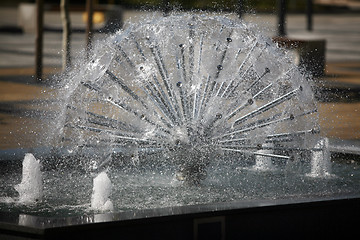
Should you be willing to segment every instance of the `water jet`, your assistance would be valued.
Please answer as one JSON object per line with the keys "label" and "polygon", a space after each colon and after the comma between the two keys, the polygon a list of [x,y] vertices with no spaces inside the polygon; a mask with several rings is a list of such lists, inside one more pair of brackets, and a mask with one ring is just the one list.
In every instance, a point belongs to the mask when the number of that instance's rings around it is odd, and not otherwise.
{"label": "water jet", "polygon": [[43,193],[42,180],[42,176],[40,168],[40,162],[30,153],[25,155],[23,163],[22,174],[22,178],[21,183],[13,187],[19,192],[19,202],[25,204],[31,204],[41,200]]}

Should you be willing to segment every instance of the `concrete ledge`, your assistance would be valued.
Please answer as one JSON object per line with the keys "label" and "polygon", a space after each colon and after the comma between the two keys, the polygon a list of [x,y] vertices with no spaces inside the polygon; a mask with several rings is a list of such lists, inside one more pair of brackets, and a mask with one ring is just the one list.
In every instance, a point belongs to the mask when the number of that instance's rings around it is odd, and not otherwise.
{"label": "concrete ledge", "polygon": [[358,224],[356,220],[360,215],[360,196],[345,196],[340,198],[314,197],[310,198],[242,201],[236,202],[164,208],[105,214],[92,214],[81,216],[64,218],[44,217],[39,217],[22,214],[0,213],[0,238],[11,239],[140,239],[249,239],[298,239],[317,238],[321,239],[339,237],[344,238],[356,236],[358,232]]}

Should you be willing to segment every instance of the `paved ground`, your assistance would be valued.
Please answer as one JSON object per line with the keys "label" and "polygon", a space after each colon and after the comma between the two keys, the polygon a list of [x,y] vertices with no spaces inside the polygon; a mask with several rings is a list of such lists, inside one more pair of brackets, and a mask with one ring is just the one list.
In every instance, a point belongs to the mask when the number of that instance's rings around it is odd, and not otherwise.
{"label": "paved ground", "polygon": [[[321,79],[330,90],[323,89],[323,94],[329,94],[333,97],[327,102],[319,102],[319,109],[323,135],[333,138],[350,139],[360,139],[360,15],[315,15],[314,22],[314,31],[310,33],[304,30],[305,26],[305,15],[288,15],[288,32],[291,37],[298,38],[317,38],[326,39],[327,43],[326,57],[327,61],[327,76]],[[46,122],[52,119],[39,119],[44,110],[41,103],[43,99],[50,101],[48,93],[51,89],[45,84],[39,84],[33,79],[34,71],[34,45],[35,37],[33,33],[15,34],[0,32],[0,150],[18,148],[33,148],[47,143],[34,141],[39,138],[39,132],[46,132]],[[61,33],[53,32],[45,32],[44,66],[45,65],[44,73],[48,76],[61,71]],[[275,36],[276,19],[273,15],[246,15],[244,19],[258,24],[266,36]],[[78,53],[85,43],[85,33],[75,33],[72,38],[73,56],[79,57]],[[0,27],[14,22],[10,9],[0,9]],[[52,26],[57,24],[56,20],[44,21]],[[48,19],[57,19],[54,15],[46,15]],[[83,27],[77,16],[77,27]],[[129,12],[125,17],[135,16],[133,12]],[[105,36],[98,33],[97,38],[102,38]],[[336,95],[334,89],[340,89]]]}
{"label": "paved ground", "polygon": [[[342,14],[314,15],[314,32],[305,31],[306,23],[305,15],[299,14],[294,14],[287,17],[287,31],[290,37],[305,39],[326,39],[327,43],[327,47],[326,58],[328,62],[334,62],[353,61],[360,62],[360,14]],[[0,68],[9,67],[32,67],[34,64],[34,47],[35,35],[32,33],[18,34],[8,34],[0,33]],[[61,64],[61,33],[51,32],[46,32],[44,39],[44,62],[45,66],[60,68]],[[274,15],[267,14],[249,15],[244,16],[245,21],[255,23],[263,34],[269,36],[275,36],[277,20]],[[11,24],[16,25],[18,15],[16,9],[0,9],[0,28]],[[60,16],[58,12],[46,12],[45,17],[45,26],[54,29],[58,29],[61,27]],[[77,33],[72,36],[73,57],[84,47],[85,41],[85,33]],[[73,13],[71,16],[73,27],[79,29],[84,29],[85,25],[81,17],[81,13]],[[145,15],[145,12],[127,11],[124,15],[125,21],[131,20],[135,22],[139,15]],[[103,38],[103,35],[97,35],[98,38]],[[100,28],[101,24],[95,26]]]}

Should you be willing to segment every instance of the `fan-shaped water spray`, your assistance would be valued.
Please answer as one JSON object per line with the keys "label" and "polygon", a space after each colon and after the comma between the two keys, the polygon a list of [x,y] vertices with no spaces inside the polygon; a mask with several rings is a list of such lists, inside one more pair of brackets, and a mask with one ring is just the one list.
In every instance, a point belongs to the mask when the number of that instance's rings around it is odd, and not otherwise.
{"label": "fan-shaped water spray", "polygon": [[241,21],[219,16],[211,16],[187,14],[169,16],[132,25],[124,31],[119,32],[96,44],[92,58],[71,74],[65,88],[66,107],[61,125],[63,132],[62,143],[78,151],[96,149],[97,159],[92,162],[93,169],[99,169],[107,165],[109,161],[124,161],[111,158],[112,153],[118,151],[134,162],[152,162],[151,154],[159,153],[158,157],[178,168],[177,178],[192,183],[199,183],[206,175],[206,168],[210,162],[219,160],[220,156],[231,156],[240,163],[249,157],[258,156],[275,160],[293,160],[296,153],[313,148],[318,131],[316,107],[307,76],[291,63],[286,54],[274,45],[271,41],[260,36]]}

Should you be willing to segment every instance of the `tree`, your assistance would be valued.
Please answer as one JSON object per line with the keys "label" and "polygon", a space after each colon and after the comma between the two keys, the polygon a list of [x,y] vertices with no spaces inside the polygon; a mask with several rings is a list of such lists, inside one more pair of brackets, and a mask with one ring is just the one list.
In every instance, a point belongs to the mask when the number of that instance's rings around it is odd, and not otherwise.
{"label": "tree", "polygon": [[71,24],[69,12],[68,0],[61,0],[60,6],[61,10],[61,16],[63,28],[63,34],[62,45],[63,43],[62,50],[62,65],[63,71],[66,71],[71,65],[71,53],[70,49],[71,37]]}

